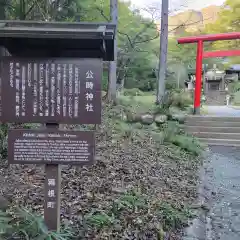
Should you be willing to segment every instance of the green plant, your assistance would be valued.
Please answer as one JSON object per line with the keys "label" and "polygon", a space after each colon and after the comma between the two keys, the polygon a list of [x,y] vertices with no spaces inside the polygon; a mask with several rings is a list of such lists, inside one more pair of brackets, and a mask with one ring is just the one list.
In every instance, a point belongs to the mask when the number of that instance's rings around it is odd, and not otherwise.
{"label": "green plant", "polygon": [[233,105],[235,105],[239,106],[240,104],[240,91],[238,91],[234,93],[233,96]]}
{"label": "green plant", "polygon": [[1,158],[4,159],[7,157],[7,139],[8,125],[6,124],[1,124],[0,127],[0,150]]}
{"label": "green plant", "polygon": [[110,216],[104,212],[94,212],[89,214],[88,214],[85,218],[88,225],[93,226],[99,228],[100,228],[112,225],[113,224],[115,219],[114,215]]}
{"label": "green plant", "polygon": [[186,151],[196,156],[200,155],[202,152],[202,147],[203,147],[194,137],[185,135],[170,135],[172,136],[168,137],[166,141],[171,143],[181,148],[181,149]]}
{"label": "green plant", "polygon": [[5,212],[1,210],[0,211],[0,236],[4,234],[10,230],[11,228],[12,230],[12,226],[9,224],[11,220],[11,217]]}
{"label": "green plant", "polygon": [[191,218],[195,215],[187,208],[185,208],[179,209],[169,203],[163,202],[159,204],[158,208],[159,212],[159,216],[161,220],[163,223],[164,230],[175,229],[181,227],[181,226],[186,224],[189,218]]}
{"label": "green plant", "polygon": [[137,88],[133,88],[131,89],[125,89],[124,92],[124,96],[144,96],[145,95],[144,92],[143,92]]}
{"label": "green plant", "polygon": [[3,237],[5,239],[10,239],[35,240],[68,240],[75,235],[68,229],[64,229],[63,231],[57,232],[53,231],[49,231],[45,225],[42,218],[32,213],[26,209],[14,208],[16,209],[10,209],[6,212],[0,210],[0,237]]}
{"label": "green plant", "polygon": [[147,201],[145,197],[139,194],[129,193],[126,194],[122,196],[118,199],[115,202],[117,206],[118,210],[128,208],[128,209],[145,208],[147,207]]}

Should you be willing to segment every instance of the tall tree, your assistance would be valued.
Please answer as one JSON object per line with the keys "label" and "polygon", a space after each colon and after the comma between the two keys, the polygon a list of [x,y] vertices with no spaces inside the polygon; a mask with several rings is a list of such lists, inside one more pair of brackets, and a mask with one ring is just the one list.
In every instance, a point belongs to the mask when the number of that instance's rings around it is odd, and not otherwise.
{"label": "tall tree", "polygon": [[[217,33],[236,32],[240,32],[240,1],[238,0],[227,0],[219,14],[217,21],[211,24],[207,25],[206,30],[206,32],[211,33]],[[239,49],[240,43],[240,38],[239,40],[223,41],[218,41],[213,44],[213,48],[216,49]],[[240,62],[240,58],[236,58],[232,61]]]}

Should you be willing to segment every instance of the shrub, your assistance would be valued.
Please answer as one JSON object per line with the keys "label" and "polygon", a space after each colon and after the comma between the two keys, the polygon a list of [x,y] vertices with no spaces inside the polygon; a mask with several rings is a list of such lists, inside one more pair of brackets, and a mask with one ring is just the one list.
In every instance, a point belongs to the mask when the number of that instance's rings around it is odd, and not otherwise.
{"label": "shrub", "polygon": [[163,202],[159,204],[159,213],[162,219],[164,230],[166,230],[178,228],[183,225],[185,225],[188,219],[193,217],[193,214],[189,209],[185,208],[179,209],[169,203]]}
{"label": "shrub", "polygon": [[240,82],[232,82],[228,84],[228,89],[230,94],[233,94],[239,91],[240,89]]}
{"label": "shrub", "polygon": [[144,92],[143,92],[137,88],[134,88],[130,89],[125,89],[124,92],[124,96],[144,96]]}
{"label": "shrub", "polygon": [[198,141],[193,137],[185,135],[174,135],[176,136],[170,135],[172,136],[168,138],[167,141],[173,144],[190,153],[196,156],[200,155],[202,151],[202,147]]}
{"label": "shrub", "polygon": [[195,139],[194,137],[186,135],[184,131],[177,122],[171,121],[169,121],[169,122],[163,125],[164,141],[165,142],[167,142],[179,147],[181,149],[196,156],[200,155],[202,151],[203,147],[200,143],[200,142]]}
{"label": "shrub", "polygon": [[185,92],[181,91],[183,92],[178,93],[180,92],[173,92],[172,95],[172,101],[171,106],[174,106],[179,108],[183,110],[188,107],[188,106],[192,104],[192,100],[189,95]]}
{"label": "shrub", "polygon": [[233,96],[233,104],[236,105],[240,105],[240,91],[238,91],[234,93]]}
{"label": "shrub", "polygon": [[29,240],[27,239],[36,240],[40,239],[43,240],[68,240],[75,236],[66,228],[63,232],[57,233],[53,231],[49,231],[45,225],[42,218],[36,215],[25,209],[21,209],[15,208],[17,209],[11,209],[10,211],[6,212],[0,210],[0,239],[18,239]]}

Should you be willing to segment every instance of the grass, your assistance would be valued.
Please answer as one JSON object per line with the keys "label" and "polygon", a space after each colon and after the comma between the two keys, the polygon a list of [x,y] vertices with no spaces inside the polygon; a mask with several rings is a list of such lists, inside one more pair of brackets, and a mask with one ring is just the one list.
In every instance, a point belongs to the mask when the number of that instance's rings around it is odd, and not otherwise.
{"label": "grass", "polygon": [[[193,212],[187,207],[183,206],[179,208],[167,202],[163,201],[156,201],[155,197],[151,196],[147,196],[132,191],[121,195],[114,201],[111,208],[107,210],[99,212],[91,213],[86,216],[87,224],[91,227],[97,228],[99,230],[104,228],[109,227],[113,228],[120,223],[122,225],[127,225],[131,222],[140,226],[144,227],[150,219],[154,216],[160,224],[159,227],[159,233],[173,229],[178,229],[182,227],[187,225],[189,219],[193,218],[194,216]],[[130,214],[131,215],[135,216],[136,213],[139,216],[135,218],[129,218]]]}
{"label": "grass", "polygon": [[150,104],[154,104],[156,100],[156,97],[154,95],[151,95],[147,96],[136,96],[135,95],[134,100],[141,103]]}
{"label": "grass", "polygon": [[30,212],[30,211],[26,209],[12,208],[14,209],[9,208],[6,212],[0,210],[0,239],[10,239],[33,240],[70,240],[74,235],[70,230],[64,229],[59,232],[51,231],[48,230],[43,221],[43,218],[37,215]]}

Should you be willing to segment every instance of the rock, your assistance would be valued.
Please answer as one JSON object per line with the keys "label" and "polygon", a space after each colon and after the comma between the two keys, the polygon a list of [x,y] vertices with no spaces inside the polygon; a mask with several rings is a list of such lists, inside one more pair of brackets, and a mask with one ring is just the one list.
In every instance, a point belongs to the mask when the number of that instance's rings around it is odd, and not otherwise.
{"label": "rock", "polygon": [[0,210],[1,210],[5,211],[8,207],[9,203],[7,200],[8,199],[6,199],[2,196],[0,196]]}
{"label": "rock", "polygon": [[126,113],[126,121],[132,123],[141,121],[141,116],[139,116],[139,115],[129,111]]}
{"label": "rock", "polygon": [[144,114],[146,115],[142,115],[141,118],[141,122],[144,124],[151,125],[154,121],[154,117],[153,116],[149,114]]}
{"label": "rock", "polygon": [[134,127],[138,129],[142,129],[143,127],[143,125],[139,122],[138,122],[134,124]]}
{"label": "rock", "polygon": [[186,118],[187,117],[183,114],[173,114],[172,116],[172,120],[177,121],[181,124],[183,124],[185,122]]}
{"label": "rock", "polygon": [[158,124],[162,124],[166,122],[167,120],[167,116],[165,115],[156,115],[154,120],[156,120],[154,121]]}

